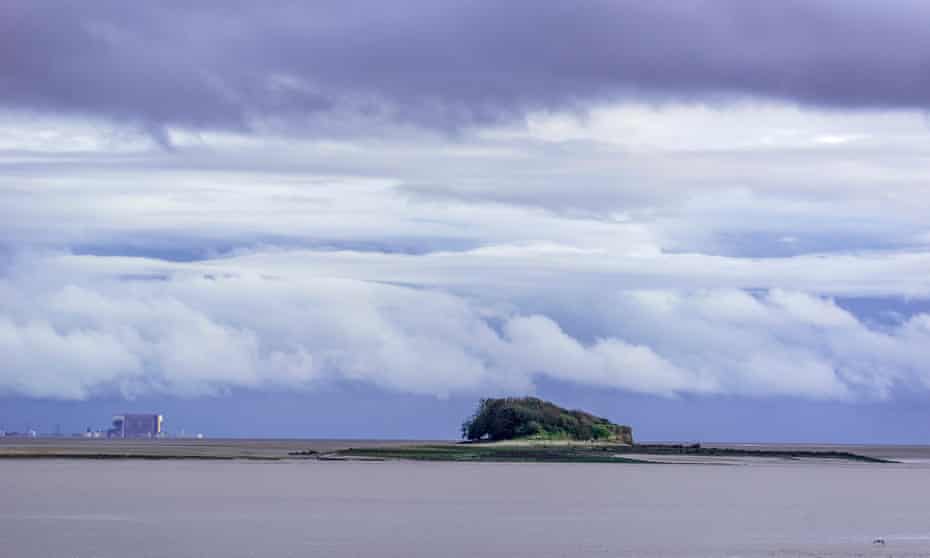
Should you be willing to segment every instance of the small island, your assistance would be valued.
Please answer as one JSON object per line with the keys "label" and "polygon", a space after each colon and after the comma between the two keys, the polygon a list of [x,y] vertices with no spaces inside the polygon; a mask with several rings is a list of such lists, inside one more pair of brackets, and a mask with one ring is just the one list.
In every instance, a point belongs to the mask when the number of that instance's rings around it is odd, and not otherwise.
{"label": "small island", "polygon": [[403,445],[369,448],[351,448],[316,457],[320,459],[398,459],[436,461],[568,462],[609,463],[714,463],[721,464],[762,458],[780,460],[819,459],[881,463],[889,463],[889,460],[842,451],[793,448],[751,449],[735,447],[706,447],[699,444],[638,444],[633,441],[632,428],[580,410],[570,410],[535,397],[481,399],[473,415],[461,425],[461,435],[464,441],[459,443]]}
{"label": "small island", "polygon": [[532,440],[560,440],[593,441],[633,444],[632,430],[630,426],[615,424],[608,420],[579,410],[568,410],[535,397],[516,398],[490,398],[481,400],[473,416],[462,425],[462,438],[471,441],[487,440],[498,441],[521,439]]}

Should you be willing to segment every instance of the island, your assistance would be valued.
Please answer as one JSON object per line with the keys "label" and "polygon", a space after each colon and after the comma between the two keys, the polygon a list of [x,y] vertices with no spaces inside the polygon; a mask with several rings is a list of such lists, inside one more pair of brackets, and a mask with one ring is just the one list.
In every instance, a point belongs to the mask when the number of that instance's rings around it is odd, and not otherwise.
{"label": "island", "polygon": [[632,428],[580,410],[570,410],[534,397],[488,398],[480,400],[475,413],[461,425],[462,442],[457,443],[404,445],[375,447],[355,447],[316,457],[320,459],[400,459],[434,461],[566,462],[613,463],[712,463],[717,464],[740,463],[762,459],[777,460],[823,459],[879,463],[891,463],[888,459],[832,449],[809,449],[801,447],[775,447],[760,449],[726,446],[703,446],[699,444],[636,444],[633,439]]}
{"label": "island", "polygon": [[579,410],[568,410],[535,397],[516,398],[490,398],[481,400],[473,416],[462,425],[462,438],[472,441],[484,440],[497,441],[520,439],[533,440],[567,440],[612,442],[633,445],[632,430],[630,426],[615,424],[608,420]]}

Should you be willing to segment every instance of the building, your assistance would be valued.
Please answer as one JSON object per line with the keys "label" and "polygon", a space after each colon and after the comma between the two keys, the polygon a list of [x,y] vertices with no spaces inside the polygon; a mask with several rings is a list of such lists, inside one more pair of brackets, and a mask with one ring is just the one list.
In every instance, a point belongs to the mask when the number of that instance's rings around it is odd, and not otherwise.
{"label": "building", "polygon": [[123,414],[114,416],[111,429],[107,433],[109,438],[156,438],[162,435],[163,416],[158,414]]}

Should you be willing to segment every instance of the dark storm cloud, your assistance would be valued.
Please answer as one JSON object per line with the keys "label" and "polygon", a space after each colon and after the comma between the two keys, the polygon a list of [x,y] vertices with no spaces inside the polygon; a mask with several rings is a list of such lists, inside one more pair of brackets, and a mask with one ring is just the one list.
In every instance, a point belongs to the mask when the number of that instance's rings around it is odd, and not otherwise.
{"label": "dark storm cloud", "polygon": [[920,2],[798,1],[767,2],[674,0],[665,2],[413,1],[393,3],[370,1],[243,3],[226,2],[43,2],[9,0],[0,7],[0,102],[8,108],[97,115],[136,122],[157,133],[164,124],[245,130],[255,118],[287,120],[304,115],[322,115],[334,110],[445,129],[515,117],[531,109],[573,108],[595,101],[633,94],[656,99],[701,99],[741,95],[770,97],[824,106],[924,108],[930,104],[930,4]]}

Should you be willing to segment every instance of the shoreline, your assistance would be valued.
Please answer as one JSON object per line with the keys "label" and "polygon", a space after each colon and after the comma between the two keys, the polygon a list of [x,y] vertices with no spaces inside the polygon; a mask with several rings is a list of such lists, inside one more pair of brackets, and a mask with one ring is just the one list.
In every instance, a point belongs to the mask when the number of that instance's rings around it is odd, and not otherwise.
{"label": "shoreline", "polygon": [[519,440],[495,442],[410,441],[400,440],[317,440],[237,439],[176,440],[0,439],[0,459],[161,460],[278,461],[391,461],[559,463],[677,464],[710,464],[727,465],[765,463],[820,462],[890,464],[903,462],[891,457],[851,451],[864,446],[805,446],[799,447],[680,444],[623,444],[596,442]]}
{"label": "shoreline", "polygon": [[706,447],[698,445],[635,444],[631,445],[587,442],[558,443],[518,440],[489,443],[466,443],[409,447],[353,448],[340,452],[342,456],[404,460],[432,461],[507,462],[548,462],[670,464],[735,464],[734,459],[742,463],[773,461],[785,462],[814,460],[836,462],[880,463],[884,464],[897,463],[895,460],[836,450],[777,450]]}

